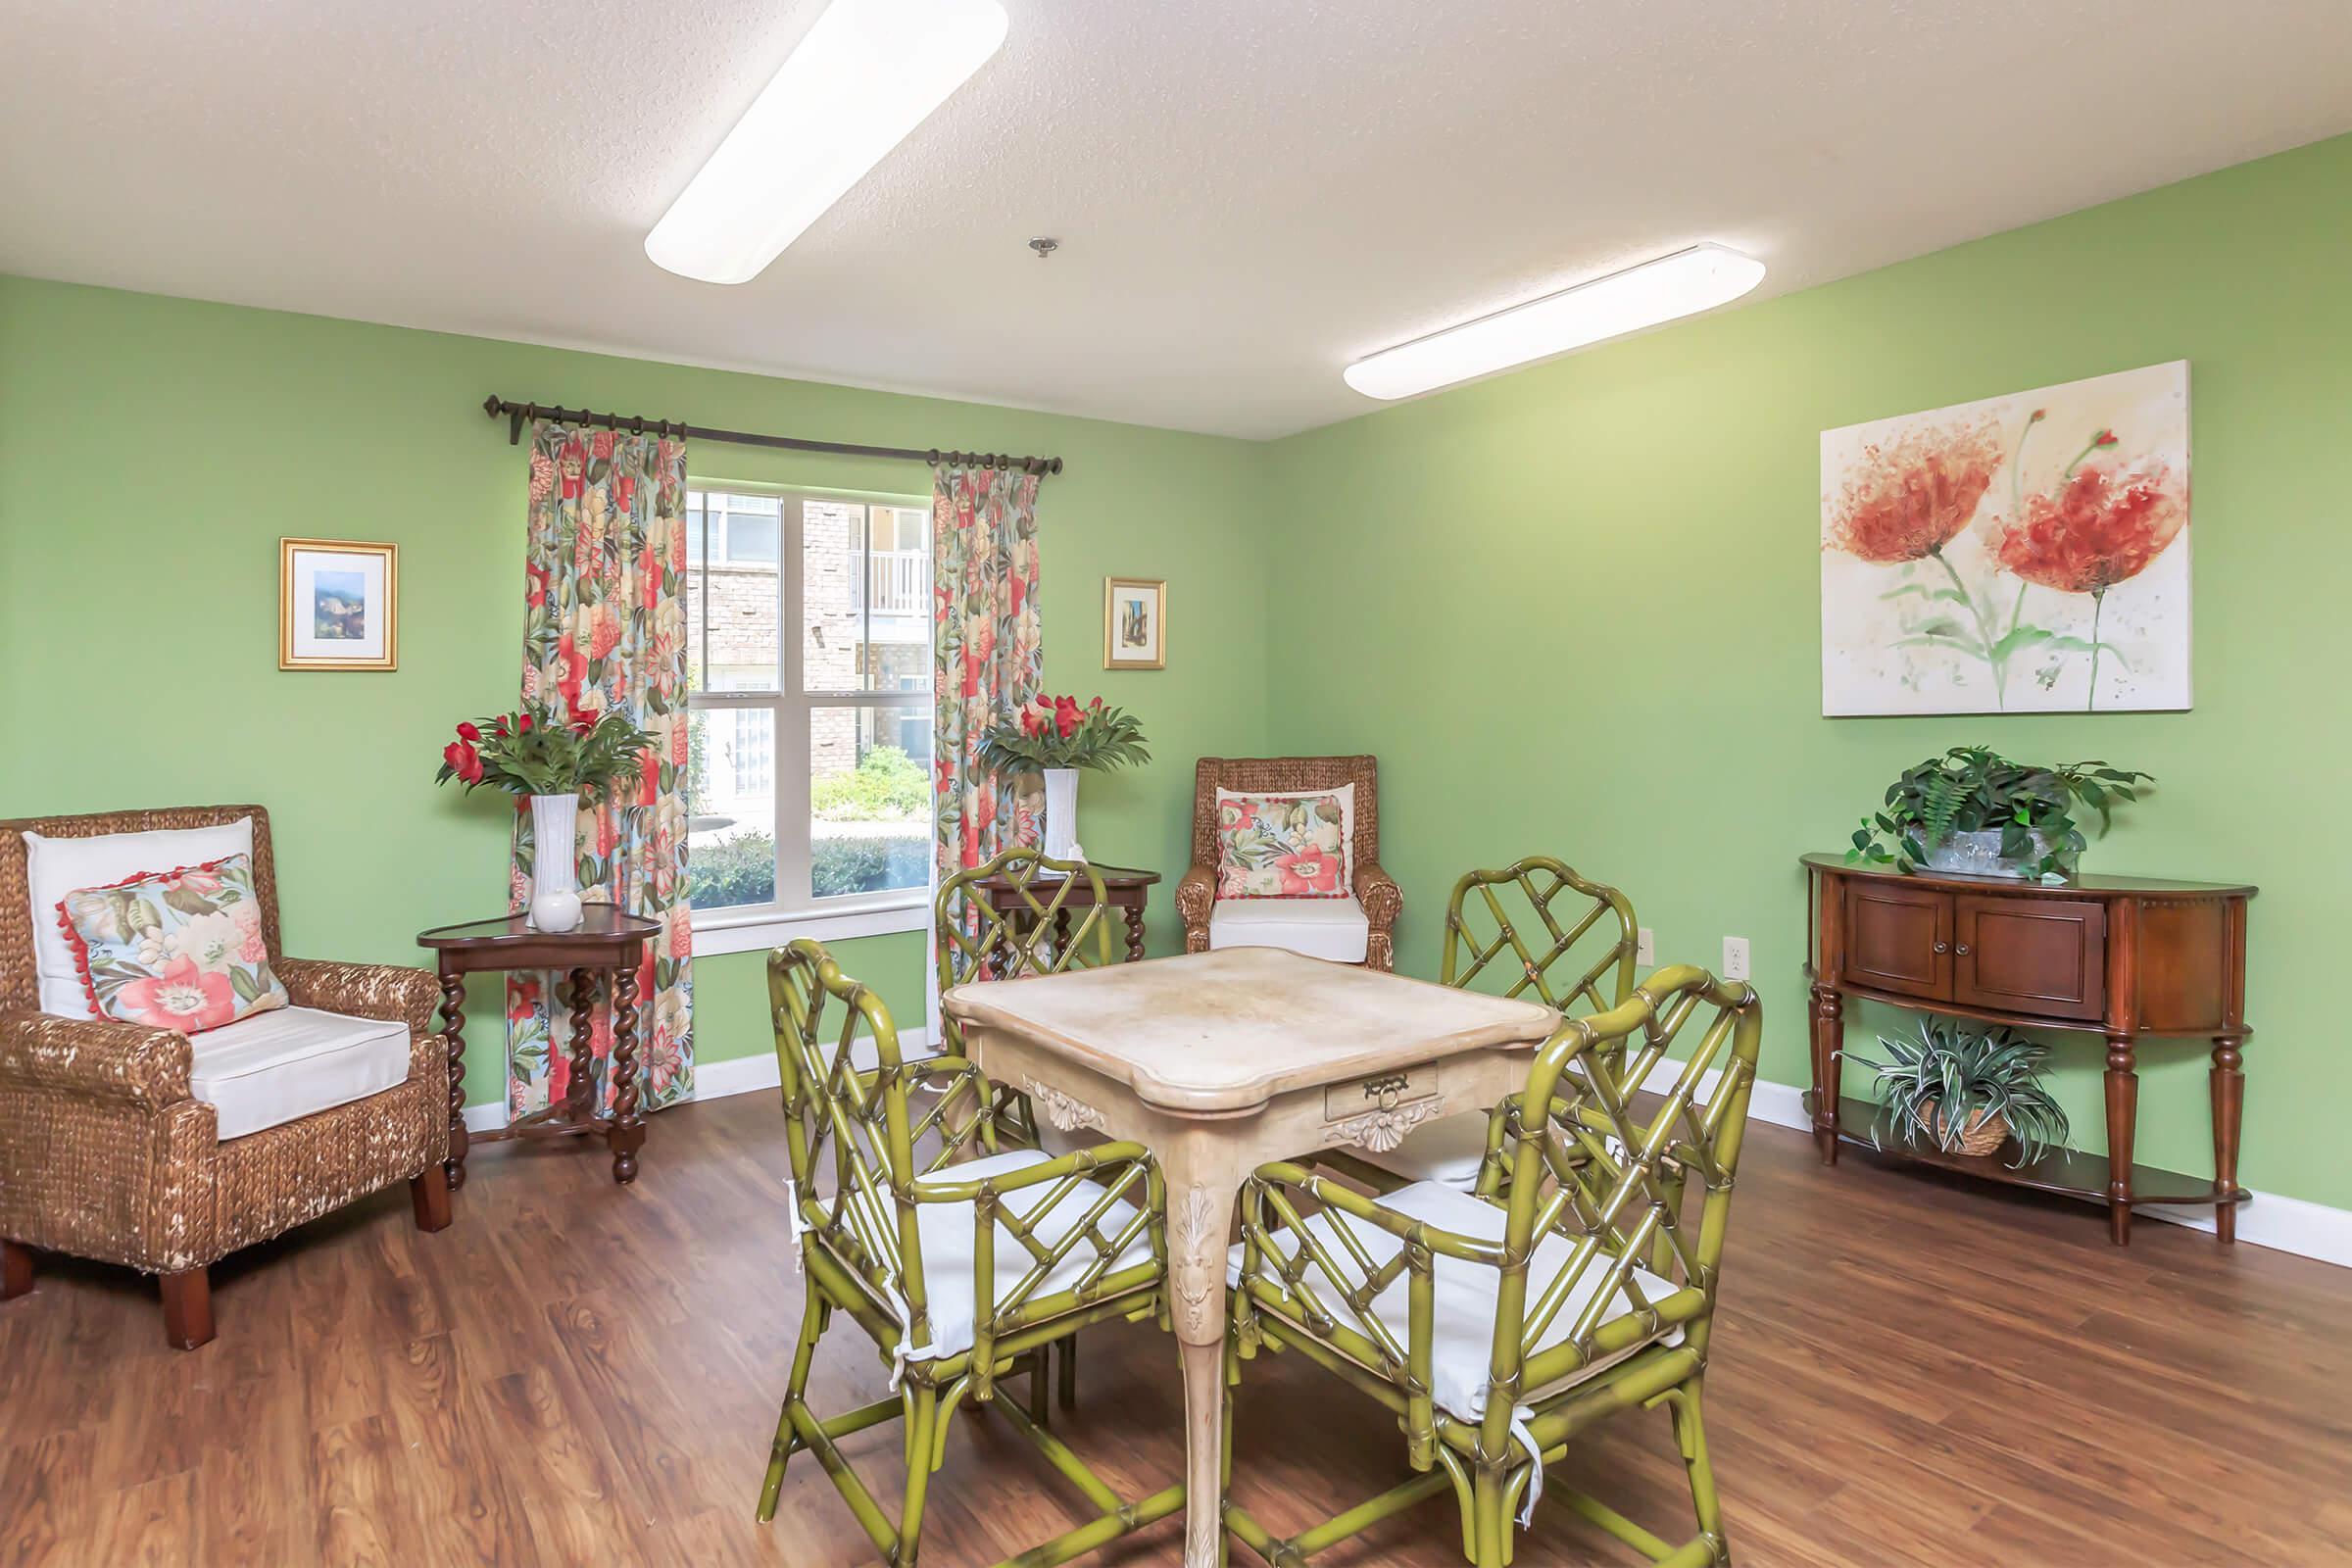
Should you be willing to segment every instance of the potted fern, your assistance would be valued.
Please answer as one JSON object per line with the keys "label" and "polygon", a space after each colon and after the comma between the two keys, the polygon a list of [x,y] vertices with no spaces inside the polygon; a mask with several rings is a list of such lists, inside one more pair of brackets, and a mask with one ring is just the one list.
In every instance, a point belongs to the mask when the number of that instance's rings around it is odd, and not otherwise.
{"label": "potted fern", "polygon": [[1872,1062],[1879,1107],[1872,1129],[1873,1146],[1884,1150],[1889,1134],[1916,1148],[1923,1138],[1946,1152],[1989,1156],[2014,1139],[2017,1153],[2009,1168],[2022,1168],[2055,1148],[2065,1148],[2071,1133],[2067,1116],[2042,1085],[2039,1073],[2048,1049],[2003,1025],[1977,1031],[1946,1018],[1920,1017],[1915,1038],[1878,1038],[1887,1059]]}
{"label": "potted fern", "polygon": [[2153,779],[2142,771],[2116,768],[2098,760],[2047,765],[2019,763],[1984,747],[1955,747],[1907,770],[1886,790],[1883,808],[1861,820],[1846,860],[1892,864],[1905,873],[1920,869],[1970,874],[2062,879],[2072,873],[2087,842],[2072,814],[2079,804],[2097,813],[2102,835],[2109,828],[2114,805],[2136,801],[2138,786]]}

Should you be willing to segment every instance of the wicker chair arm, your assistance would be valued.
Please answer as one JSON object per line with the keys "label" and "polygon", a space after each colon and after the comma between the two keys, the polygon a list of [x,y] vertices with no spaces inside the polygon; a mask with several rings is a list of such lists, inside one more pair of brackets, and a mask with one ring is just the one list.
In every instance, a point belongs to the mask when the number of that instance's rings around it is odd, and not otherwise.
{"label": "wicker chair arm", "polygon": [[437,978],[428,971],[410,967],[287,957],[274,960],[272,967],[295,1004],[352,1016],[405,1022],[418,1041],[436,1032],[432,1014],[441,994]]}
{"label": "wicker chair arm", "polygon": [[1375,861],[1358,861],[1355,870],[1354,891],[1365,911],[1373,932],[1391,931],[1401,909],[1401,891],[1396,881]]}
{"label": "wicker chair arm", "polygon": [[1214,868],[1203,864],[1193,864],[1188,870],[1175,889],[1175,902],[1182,921],[1188,930],[1204,928],[1208,921],[1214,901],[1216,878]]}
{"label": "wicker chair arm", "polygon": [[19,1012],[0,1015],[0,1085],[18,1089],[42,1089],[156,1108],[190,1100],[191,1049],[185,1036],[175,1031],[106,1019],[69,1019],[41,1013]]}

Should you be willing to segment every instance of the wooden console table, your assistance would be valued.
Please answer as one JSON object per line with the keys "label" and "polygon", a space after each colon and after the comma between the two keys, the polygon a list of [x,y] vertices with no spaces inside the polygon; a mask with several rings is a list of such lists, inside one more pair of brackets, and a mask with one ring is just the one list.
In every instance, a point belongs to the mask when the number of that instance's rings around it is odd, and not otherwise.
{"label": "wooden console table", "polygon": [[[464,976],[467,973],[544,969],[570,973],[571,1065],[566,1098],[509,1125],[507,1137],[603,1135],[612,1155],[614,1182],[633,1182],[646,1134],[640,1103],[640,1070],[635,1049],[637,979],[647,942],[660,934],[660,922],[623,911],[609,902],[585,902],[581,926],[561,935],[532,930],[524,913],[427,930],[416,941],[436,954],[443,1000],[441,1008],[450,1063],[450,1135],[445,1170],[451,1189],[463,1187],[469,1138],[464,1122]],[[594,1078],[590,1015],[598,972],[605,974],[612,1006],[612,1075],[615,1086],[612,1113],[599,1115],[592,1101]]]}
{"label": "wooden console table", "polygon": [[[1160,880],[1159,872],[1095,863],[1093,868],[1102,885],[1104,906],[1124,919],[1127,960],[1140,961],[1144,956],[1145,913],[1150,888]],[[1029,899],[1049,900],[1056,890],[1053,882],[1040,876],[1018,885],[1007,875],[1001,874],[974,882],[971,889],[997,912],[1022,928],[1035,916]],[[1092,889],[1084,877],[1075,877],[1056,917],[1056,942],[1067,941],[1071,912],[1085,909],[1094,903]]]}
{"label": "wooden console table", "polygon": [[[2000,1158],[1899,1146],[1889,1152],[1986,1178],[2107,1203],[2113,1242],[2128,1244],[2134,1204],[2214,1204],[2220,1241],[2234,1242],[2235,1206],[2249,1196],[2235,1182],[2242,1109],[2246,920],[2254,886],[2087,875],[2063,884],[1864,867],[1825,854],[1804,856],[1811,904],[1812,1086],[1806,1102],[1823,1160],[1835,1165],[1840,1142],[1867,1145],[1874,1104],[1840,1095],[1844,998],[1859,997],[1902,1007],[2032,1028],[2099,1034],[2106,1043],[2105,1105],[2109,1152],[2106,1157],[2061,1150],[2013,1171]],[[2134,1163],[2137,1040],[2147,1035],[2209,1037],[2215,1176],[2210,1181]]]}

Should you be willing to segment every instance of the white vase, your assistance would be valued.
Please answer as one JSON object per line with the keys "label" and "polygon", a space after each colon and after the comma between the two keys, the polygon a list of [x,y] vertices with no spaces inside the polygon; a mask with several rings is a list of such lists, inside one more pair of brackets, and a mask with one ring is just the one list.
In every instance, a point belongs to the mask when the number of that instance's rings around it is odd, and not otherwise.
{"label": "white vase", "polygon": [[529,797],[533,827],[534,852],[530,924],[537,931],[558,934],[572,931],[582,923],[582,905],[577,891],[575,846],[578,801],[576,795],[534,795]]}
{"label": "white vase", "polygon": [[1063,860],[1078,860],[1084,858],[1077,836],[1077,793],[1079,769],[1065,767],[1043,769],[1046,807],[1042,848],[1047,858]]}

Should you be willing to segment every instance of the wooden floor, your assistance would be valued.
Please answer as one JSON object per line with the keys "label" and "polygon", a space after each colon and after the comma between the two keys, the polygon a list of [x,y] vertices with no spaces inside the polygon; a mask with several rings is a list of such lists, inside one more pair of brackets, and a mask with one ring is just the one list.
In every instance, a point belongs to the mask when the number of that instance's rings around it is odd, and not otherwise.
{"label": "wooden floor", "polygon": [[[750,1095],[662,1114],[638,1185],[617,1190],[588,1150],[506,1145],[479,1150],[451,1230],[418,1235],[400,1188],[216,1270],[220,1339],[193,1354],[164,1348],[152,1282],[46,1256],[36,1293],[0,1309],[0,1563],[773,1563],[814,1568],[871,1561],[865,1542],[812,1461],[797,1460],[773,1525],[751,1520],[799,1309],[782,1202],[781,1126],[771,1095]],[[2352,1272],[2153,1223],[2119,1252],[2093,1210],[1855,1159],[1825,1173],[1799,1134],[1758,1126],[1743,1160],[1709,1384],[1710,1429],[1736,1560],[1744,1565],[2321,1564],[2352,1561]],[[1387,1419],[1296,1356],[1252,1362],[1238,1408],[1241,1498],[1284,1534],[1403,1476],[1402,1445]],[[931,1568],[989,1564],[1081,1518],[1024,1442],[1003,1424],[959,1419],[923,1540]],[[1159,1488],[1180,1472],[1174,1353],[1154,1329],[1111,1327],[1085,1340],[1081,1410],[1060,1428],[1128,1495]],[[1664,1416],[1627,1417],[1561,1471],[1676,1540],[1690,1528]],[[1450,1505],[1439,1501],[1317,1560],[1337,1565],[1458,1563]],[[1545,1508],[1518,1553],[1525,1566],[1637,1561],[1562,1508]],[[820,1409],[879,1396],[885,1370],[842,1319],[819,1361]],[[1172,1564],[1180,1526],[1171,1520],[1087,1562]],[[897,1483],[895,1427],[844,1445],[873,1479]]]}

